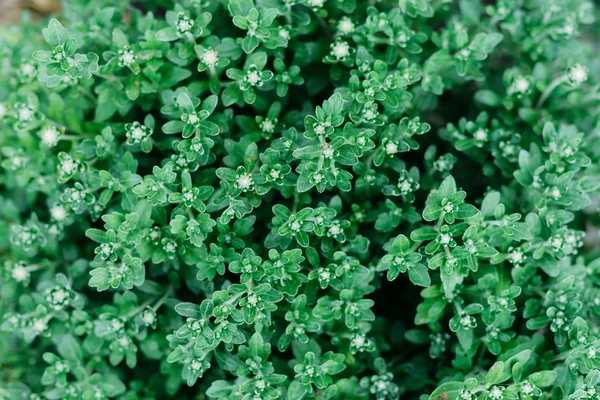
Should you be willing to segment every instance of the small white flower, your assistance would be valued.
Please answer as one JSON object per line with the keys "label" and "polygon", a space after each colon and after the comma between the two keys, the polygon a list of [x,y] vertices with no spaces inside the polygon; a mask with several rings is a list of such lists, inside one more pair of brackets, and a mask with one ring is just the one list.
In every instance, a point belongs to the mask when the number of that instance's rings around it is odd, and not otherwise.
{"label": "small white flower", "polygon": [[464,327],[469,327],[471,324],[471,317],[467,315],[460,317],[460,324]]}
{"label": "small white flower", "polygon": [[449,202],[443,206],[443,211],[446,213],[451,213],[455,211],[455,207],[453,203]]}
{"label": "small white flower", "polygon": [[507,299],[503,297],[499,297],[497,300],[499,305],[505,308],[508,306],[508,301]]}
{"label": "small white flower", "polygon": [[50,214],[53,219],[59,222],[60,222],[65,220],[67,216],[67,212],[65,208],[61,205],[56,205],[50,209]]}
{"label": "small white flower", "polygon": [[520,77],[516,79],[511,87],[511,92],[516,93],[521,93],[521,94],[525,93],[529,90],[530,86],[530,82],[525,78],[524,77]]}
{"label": "small white flower", "polygon": [[128,144],[137,144],[141,142],[146,138],[152,134],[151,129],[147,127],[136,121],[126,125],[126,136]]}
{"label": "small white flower", "polygon": [[330,281],[331,278],[331,274],[328,270],[321,268],[319,272],[319,279],[326,282]]}
{"label": "small white flower", "polygon": [[257,305],[259,300],[258,296],[255,294],[253,293],[249,295],[247,299],[248,303],[248,307],[249,306],[253,307]]}
{"label": "small white flower", "polygon": [[338,23],[337,28],[340,34],[345,35],[347,35],[355,31],[355,25],[349,17],[342,17]]}
{"label": "small white flower", "polygon": [[278,31],[278,35],[286,41],[290,39],[290,31],[284,27],[280,27]]}
{"label": "small white flower", "polygon": [[190,363],[190,367],[192,370],[197,372],[198,371],[202,368],[202,362],[199,360],[194,360]]}
{"label": "small white flower", "polygon": [[597,353],[595,348],[594,347],[590,347],[586,352],[588,358],[593,359],[596,357]]}
{"label": "small white flower", "polygon": [[440,243],[443,245],[448,245],[451,241],[452,237],[450,235],[446,233],[442,233],[440,236]]}
{"label": "small white flower", "polygon": [[178,13],[178,18],[176,22],[176,28],[179,34],[182,35],[188,32],[192,29],[194,25],[194,21],[182,13]]}
{"label": "small white flower", "polygon": [[250,173],[243,173],[236,176],[236,183],[237,187],[238,187],[244,191],[246,191],[252,188],[254,184],[254,183],[253,179]]}
{"label": "small white flower", "polygon": [[554,187],[549,190],[549,194],[551,198],[555,200],[559,200],[561,196],[561,193],[559,188],[558,187]]}
{"label": "small white flower", "polygon": [[205,64],[209,67],[213,67],[218,63],[219,59],[218,52],[210,48],[206,50],[205,50],[203,54],[200,57],[200,61]]}
{"label": "small white flower", "polygon": [[275,129],[277,121],[275,118],[275,120],[269,119],[268,118],[266,119],[260,123],[260,127],[263,132],[268,133],[273,133]]}
{"label": "small white flower", "polygon": [[23,282],[28,280],[30,275],[29,271],[28,271],[24,265],[20,264],[16,264],[14,268],[12,269],[11,274],[12,278],[18,282]]}
{"label": "small white flower", "polygon": [[135,60],[135,54],[132,49],[128,46],[127,46],[119,50],[118,51],[118,62],[119,66],[128,66],[132,65]]}
{"label": "small white flower", "polygon": [[316,134],[319,135],[319,136],[324,134],[325,132],[325,127],[323,124],[319,123],[313,126],[313,128]]}
{"label": "small white flower", "polygon": [[280,178],[280,172],[274,169],[269,172],[269,176],[273,179],[276,180]]}
{"label": "small white flower", "polygon": [[259,71],[255,69],[251,69],[247,74],[245,78],[245,79],[251,86],[255,86],[259,84],[261,82],[261,78],[260,73]]}
{"label": "small white flower", "polygon": [[21,74],[26,77],[32,77],[35,73],[35,67],[33,64],[29,63],[26,63],[21,66]]}
{"label": "small white flower", "polygon": [[350,55],[350,48],[349,44],[345,41],[337,41],[331,45],[331,52],[330,54],[338,60],[343,60]]}
{"label": "small white flower", "polygon": [[47,328],[47,322],[43,319],[36,319],[33,324],[32,327],[32,328],[34,331],[39,333],[45,331]]}
{"label": "small white flower", "polygon": [[324,157],[329,159],[333,158],[334,154],[335,153],[333,148],[328,145],[330,144],[324,144],[322,147],[322,153]]}
{"label": "small white flower", "polygon": [[485,130],[480,128],[474,134],[474,139],[480,142],[486,142],[488,139],[488,134]]}
{"label": "small white flower", "polygon": [[402,177],[399,181],[397,186],[403,196],[413,191],[413,179],[410,178],[402,179]]}
{"label": "small white flower", "polygon": [[175,253],[177,247],[176,243],[170,241],[166,243],[163,248],[166,253]]}
{"label": "small white flower", "polygon": [[532,393],[536,388],[535,386],[528,381],[527,380],[523,382],[521,386],[521,390],[524,394],[528,395]]}
{"label": "small white flower", "polygon": [[342,231],[341,227],[340,227],[339,223],[335,223],[329,228],[328,233],[328,235],[331,236],[335,236],[339,235]]}
{"label": "small white flower", "polygon": [[53,147],[57,145],[60,137],[61,133],[55,126],[47,126],[39,130],[38,135],[41,139],[43,144],[49,147]]}
{"label": "small white flower", "polygon": [[152,325],[154,322],[156,318],[155,313],[149,310],[147,310],[143,312],[141,317],[143,322],[147,325]]}
{"label": "small white flower", "polygon": [[124,336],[118,339],[117,339],[121,347],[125,348],[129,347],[131,341],[129,337],[128,336]]}
{"label": "small white flower", "polygon": [[573,86],[578,86],[587,81],[588,77],[588,68],[579,64],[576,64],[568,69],[568,78]]}
{"label": "small white flower", "polygon": [[290,229],[294,232],[299,232],[302,226],[300,222],[298,221],[293,221],[290,226]]}
{"label": "small white flower", "polygon": [[504,388],[501,388],[497,386],[495,386],[489,391],[489,395],[490,399],[495,400],[499,400],[503,399],[503,392]]}
{"label": "small white flower", "polygon": [[22,122],[28,122],[32,120],[34,116],[34,109],[29,106],[24,106],[19,109],[18,114],[18,119]]}
{"label": "small white flower", "polygon": [[385,152],[389,155],[393,155],[397,153],[398,151],[398,146],[396,143],[392,142],[388,142],[385,146]]}
{"label": "small white flower", "polygon": [[309,7],[316,8],[321,8],[324,6],[325,0],[307,0],[307,2],[306,2]]}

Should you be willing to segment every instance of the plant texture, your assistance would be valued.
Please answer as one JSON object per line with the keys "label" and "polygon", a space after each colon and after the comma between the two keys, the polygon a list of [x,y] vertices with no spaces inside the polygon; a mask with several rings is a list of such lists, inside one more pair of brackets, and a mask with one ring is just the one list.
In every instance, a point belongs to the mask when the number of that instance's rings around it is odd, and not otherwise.
{"label": "plant texture", "polygon": [[70,0],[55,19],[2,27],[0,34],[0,400],[324,399],[515,400],[600,399],[600,217],[600,73],[598,8],[587,0],[97,0]]}

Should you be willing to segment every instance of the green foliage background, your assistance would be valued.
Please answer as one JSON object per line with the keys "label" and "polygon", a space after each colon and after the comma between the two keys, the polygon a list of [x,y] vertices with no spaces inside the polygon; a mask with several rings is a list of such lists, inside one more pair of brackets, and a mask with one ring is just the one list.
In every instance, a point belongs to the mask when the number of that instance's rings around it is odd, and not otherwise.
{"label": "green foliage background", "polygon": [[336,399],[598,399],[600,378],[600,273],[598,225],[600,137],[597,5],[583,0],[379,0],[258,0],[102,1],[67,0],[58,19],[1,27],[0,40],[0,399]]}

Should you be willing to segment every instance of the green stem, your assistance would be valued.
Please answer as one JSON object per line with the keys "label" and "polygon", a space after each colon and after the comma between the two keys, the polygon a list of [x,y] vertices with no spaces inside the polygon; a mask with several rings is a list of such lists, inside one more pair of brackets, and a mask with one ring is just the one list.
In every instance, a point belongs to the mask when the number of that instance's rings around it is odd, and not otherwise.
{"label": "green stem", "polygon": [[373,43],[381,44],[392,45],[393,43],[392,39],[390,38],[383,38],[372,35],[369,35],[368,38],[369,41]]}
{"label": "green stem", "polygon": [[537,103],[535,107],[539,109],[549,97],[556,88],[568,80],[568,76],[566,75],[562,75],[551,82],[551,84],[545,89]]}

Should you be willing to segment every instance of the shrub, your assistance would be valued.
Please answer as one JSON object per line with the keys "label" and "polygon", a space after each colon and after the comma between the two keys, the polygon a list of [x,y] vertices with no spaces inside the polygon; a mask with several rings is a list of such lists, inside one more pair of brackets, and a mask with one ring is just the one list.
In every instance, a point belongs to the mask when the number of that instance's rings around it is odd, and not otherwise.
{"label": "shrub", "polygon": [[599,77],[594,4],[580,0],[459,0],[161,0],[140,2],[75,0],[65,3],[60,18],[38,23],[25,18],[20,25],[2,28],[0,96],[0,234],[0,314],[0,399],[336,399],[598,399],[600,376],[600,269],[597,204],[600,187]]}

